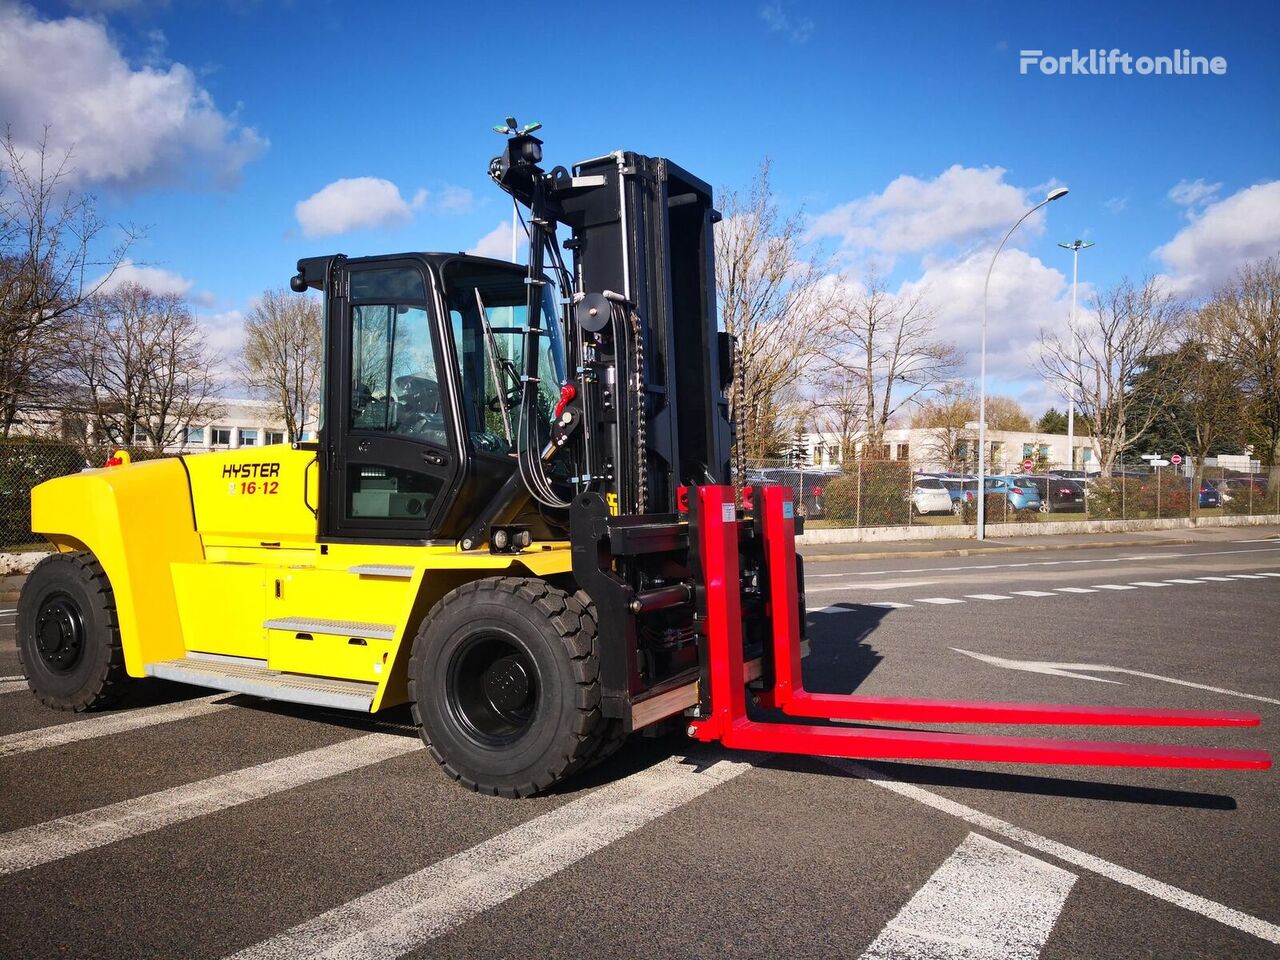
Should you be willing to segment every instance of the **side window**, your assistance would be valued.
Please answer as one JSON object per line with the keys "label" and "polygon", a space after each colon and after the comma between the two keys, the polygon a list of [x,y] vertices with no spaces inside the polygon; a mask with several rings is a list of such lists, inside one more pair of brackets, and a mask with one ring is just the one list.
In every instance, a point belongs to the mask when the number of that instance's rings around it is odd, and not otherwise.
{"label": "side window", "polygon": [[422,307],[391,304],[357,304],[352,309],[351,338],[350,431],[396,434],[441,446],[446,446],[445,422],[441,401],[440,381],[426,311]]}

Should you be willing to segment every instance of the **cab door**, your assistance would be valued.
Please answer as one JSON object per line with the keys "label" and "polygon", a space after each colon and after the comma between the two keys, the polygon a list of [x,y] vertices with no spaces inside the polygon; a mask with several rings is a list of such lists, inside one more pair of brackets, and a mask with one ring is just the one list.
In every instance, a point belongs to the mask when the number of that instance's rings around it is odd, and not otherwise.
{"label": "cab door", "polygon": [[328,376],[323,444],[327,463],[321,525],[327,539],[417,542],[433,538],[460,482],[465,467],[452,402],[452,378],[435,309],[431,277],[420,260],[348,260],[339,267],[328,305]]}

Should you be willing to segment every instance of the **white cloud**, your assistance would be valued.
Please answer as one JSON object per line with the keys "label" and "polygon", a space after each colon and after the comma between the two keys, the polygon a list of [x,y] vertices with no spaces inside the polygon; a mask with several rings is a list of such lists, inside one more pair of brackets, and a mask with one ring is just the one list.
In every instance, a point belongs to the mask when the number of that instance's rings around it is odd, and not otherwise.
{"label": "white cloud", "polygon": [[1126,210],[1129,204],[1130,197],[1126,196],[1114,196],[1105,201],[1103,205],[1110,213],[1118,215]]}
{"label": "white cloud", "polygon": [[47,21],[26,6],[0,4],[0,115],[8,123],[21,150],[33,150],[47,125],[50,145],[57,153],[73,147],[73,174],[77,179],[130,185],[207,175],[224,184],[235,180],[244,165],[264,152],[269,142],[233,115],[223,114],[189,68],[182,64],[131,66],[100,21],[73,16]]}
{"label": "white cloud", "polygon": [[[991,277],[988,301],[987,368],[989,378],[1008,383],[1038,379],[1032,361],[1041,328],[1065,330],[1069,318],[1071,286],[1067,276],[1024,251],[1006,248],[1001,254]],[[976,379],[979,371],[983,284],[990,261],[990,252],[985,250],[957,259],[930,263],[918,279],[904,283],[899,293],[922,293],[937,311],[936,331],[942,336],[958,344],[965,358],[964,376]],[[1079,284],[1079,313],[1084,314],[1093,289],[1086,283]]]}
{"label": "white cloud", "polygon": [[1280,253],[1280,180],[1251,186],[1210,204],[1168,242],[1153,252],[1164,263],[1173,287],[1179,293],[1196,295],[1207,294],[1217,285],[1229,279],[1244,262]]}
{"label": "white cloud", "polygon": [[1168,192],[1167,196],[1171,201],[1180,206],[1192,207],[1212,201],[1223,186],[1222,182],[1208,183],[1201,177],[1193,181],[1183,179],[1173,186]]}
{"label": "white cloud", "polygon": [[759,15],[772,32],[785,34],[793,43],[804,43],[810,38],[816,25],[811,18],[803,16],[793,17],[786,11],[782,0],[771,0],[760,7]]}
{"label": "white cloud", "polygon": [[384,227],[407,223],[427,202],[427,190],[419,189],[407,203],[398,187],[388,180],[372,177],[341,178],[295,205],[295,215],[306,237],[315,237],[343,233],[354,229]]}
{"label": "white cloud", "polygon": [[454,186],[447,186],[441,192],[434,205],[440,211],[452,213],[465,213],[470,211],[474,204],[474,197],[473,192],[465,188]]}
{"label": "white cloud", "polygon": [[[966,245],[987,232],[1012,224],[1029,206],[1027,191],[1004,181],[1005,169],[998,167],[970,168],[954,165],[930,181],[907,175],[898,176],[880,193],[842,204],[813,219],[808,235],[815,239],[835,237],[845,256],[872,250],[890,254],[919,252],[945,245]],[[1022,229],[1034,233],[1041,227],[1039,213],[1029,219]]]}
{"label": "white cloud", "polygon": [[[511,244],[512,231],[511,222],[499,222],[497,226],[477,241],[476,245],[468,250],[469,254],[503,260],[510,260],[512,251]],[[527,238],[521,236],[518,253],[527,247]]]}
{"label": "white cloud", "polygon": [[203,315],[199,319],[205,328],[213,345],[222,352],[232,353],[238,351],[243,335],[244,312],[235,309],[227,311]]}
{"label": "white cloud", "polygon": [[110,292],[129,282],[136,283],[158,294],[173,294],[186,295],[194,285],[194,281],[184,277],[177,273],[156,267],[141,266],[126,258],[119,266],[105,281],[100,278],[94,285],[101,283],[99,289],[103,292]]}

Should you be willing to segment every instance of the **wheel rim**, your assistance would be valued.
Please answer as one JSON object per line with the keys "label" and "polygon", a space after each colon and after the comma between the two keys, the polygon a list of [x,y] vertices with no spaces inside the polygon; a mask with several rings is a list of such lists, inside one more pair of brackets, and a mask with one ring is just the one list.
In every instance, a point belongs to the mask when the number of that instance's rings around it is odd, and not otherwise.
{"label": "wheel rim", "polygon": [[492,631],[471,635],[457,649],[450,660],[446,697],[450,712],[459,725],[475,741],[487,746],[505,746],[523,737],[532,726],[539,698],[539,690],[535,665],[524,649],[508,634]]}
{"label": "wheel rim", "polygon": [[44,664],[54,673],[67,673],[74,669],[83,657],[85,646],[85,630],[82,612],[77,604],[65,593],[55,593],[46,598],[38,610],[35,629],[35,637],[37,650]]}

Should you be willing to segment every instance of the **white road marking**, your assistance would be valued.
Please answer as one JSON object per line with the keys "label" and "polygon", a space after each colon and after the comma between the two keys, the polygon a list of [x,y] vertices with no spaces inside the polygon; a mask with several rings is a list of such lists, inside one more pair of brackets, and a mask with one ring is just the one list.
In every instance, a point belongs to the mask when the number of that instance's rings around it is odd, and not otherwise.
{"label": "white road marking", "polygon": [[1076,671],[1088,671],[1118,673],[1150,679],[1226,695],[1280,705],[1280,700],[1146,672],[1107,665],[1083,663],[1062,663],[1043,661],[1026,661],[1003,658],[952,647],[953,651],[995,666],[1048,675],[1112,683],[1118,682],[1088,675]]}
{"label": "white road marking", "polygon": [[676,757],[609,784],[460,853],[361,896],[235,954],[235,960],[284,960],[297,957],[389,960],[421,947],[487,910],[502,903],[746,771],[750,763],[720,759],[709,766]]}
{"label": "white road marking", "polygon": [[[806,580],[822,578],[882,576],[908,574],[930,574],[960,571],[1009,569],[1067,564],[1110,563],[1156,560],[1273,552],[1280,550],[1278,546],[1274,548],[1260,548],[1218,551],[1172,552],[1105,558],[1092,558],[1068,560],[1064,559],[994,564],[970,564],[942,567],[915,568],[806,574]],[[1278,542],[1272,540],[1256,542]]]}
{"label": "white road marking", "polygon": [[877,786],[916,801],[992,833],[1162,900],[1273,943],[1280,944],[1280,926],[1157,880],[1085,852],[1042,836],[920,787],[891,779],[888,775],[852,761],[828,760],[829,765]]}
{"label": "white road marking", "polygon": [[4,682],[21,681],[27,679],[22,675],[15,675],[9,676],[0,677],[0,682]]}
{"label": "white road marking", "polygon": [[983,600],[1008,600],[1013,598],[1007,595],[991,594],[972,594],[970,595],[965,595],[967,598]]}
{"label": "white road marking", "polygon": [[1202,577],[1195,578],[1205,582],[1231,582],[1231,578],[1227,577],[1213,576],[1200,576]]}
{"label": "white road marking", "polygon": [[940,597],[932,598],[917,598],[915,602],[938,605],[957,604],[963,603],[966,601],[957,599]]}
{"label": "white road marking", "polygon": [[1066,870],[972,832],[886,926],[862,955],[862,960],[1037,960],[1074,884],[1077,876]]}
{"label": "white road marking", "polygon": [[21,680],[0,682],[0,694],[5,694],[29,690],[28,686],[24,678]]}
{"label": "white road marking", "polygon": [[1129,585],[1111,584],[1095,584],[1094,587],[1098,589],[1113,590],[1122,591],[1135,589],[1135,587]]}
{"label": "white road marking", "polygon": [[854,585],[837,585],[806,588],[806,593],[842,591],[851,589],[884,590],[913,587],[931,584],[938,581],[932,580],[907,581],[870,584],[861,583]]}
{"label": "white road marking", "polygon": [[1263,574],[1235,574],[1228,576],[1232,579],[1263,579],[1265,578]]}
{"label": "white road marking", "polygon": [[1074,587],[1065,587],[1061,588],[1054,588],[1057,592],[1079,594],[1097,592],[1097,590],[1092,588]]}
{"label": "white road marking", "polygon": [[1156,588],[1169,586],[1170,584],[1162,582],[1150,581],[1133,581],[1131,585],[1146,587],[1156,587]]}
{"label": "white road marking", "polygon": [[0,757],[49,748],[161,724],[210,714],[230,708],[231,704],[210,702],[216,698],[229,696],[223,692],[206,697],[153,707],[123,711],[39,729],[0,736]]}
{"label": "white road marking", "polygon": [[409,753],[423,746],[418,738],[377,732],[299,754],[20,829],[0,835],[0,875],[31,868],[175,824]]}
{"label": "white road marking", "polygon": [[1268,538],[1241,540],[1232,540],[1233,543],[1247,544],[1248,543],[1273,543],[1277,542],[1277,537],[1270,537]]}
{"label": "white road marking", "polygon": [[1052,592],[1035,590],[1019,590],[1017,591],[1010,591],[1014,594],[1027,597],[1049,597],[1056,596],[1056,594]]}
{"label": "white road marking", "polygon": [[860,605],[865,606],[894,609],[909,608],[913,606],[912,604],[892,601],[884,601],[880,602],[867,602]]}
{"label": "white road marking", "polygon": [[1280,577],[1280,572],[1264,572],[1259,575],[1265,577],[1270,577],[1275,578]]}
{"label": "white road marking", "polygon": [[1165,581],[1166,583],[1173,584],[1196,585],[1200,584],[1204,581],[1194,579],[1178,578],[1174,578]]}

